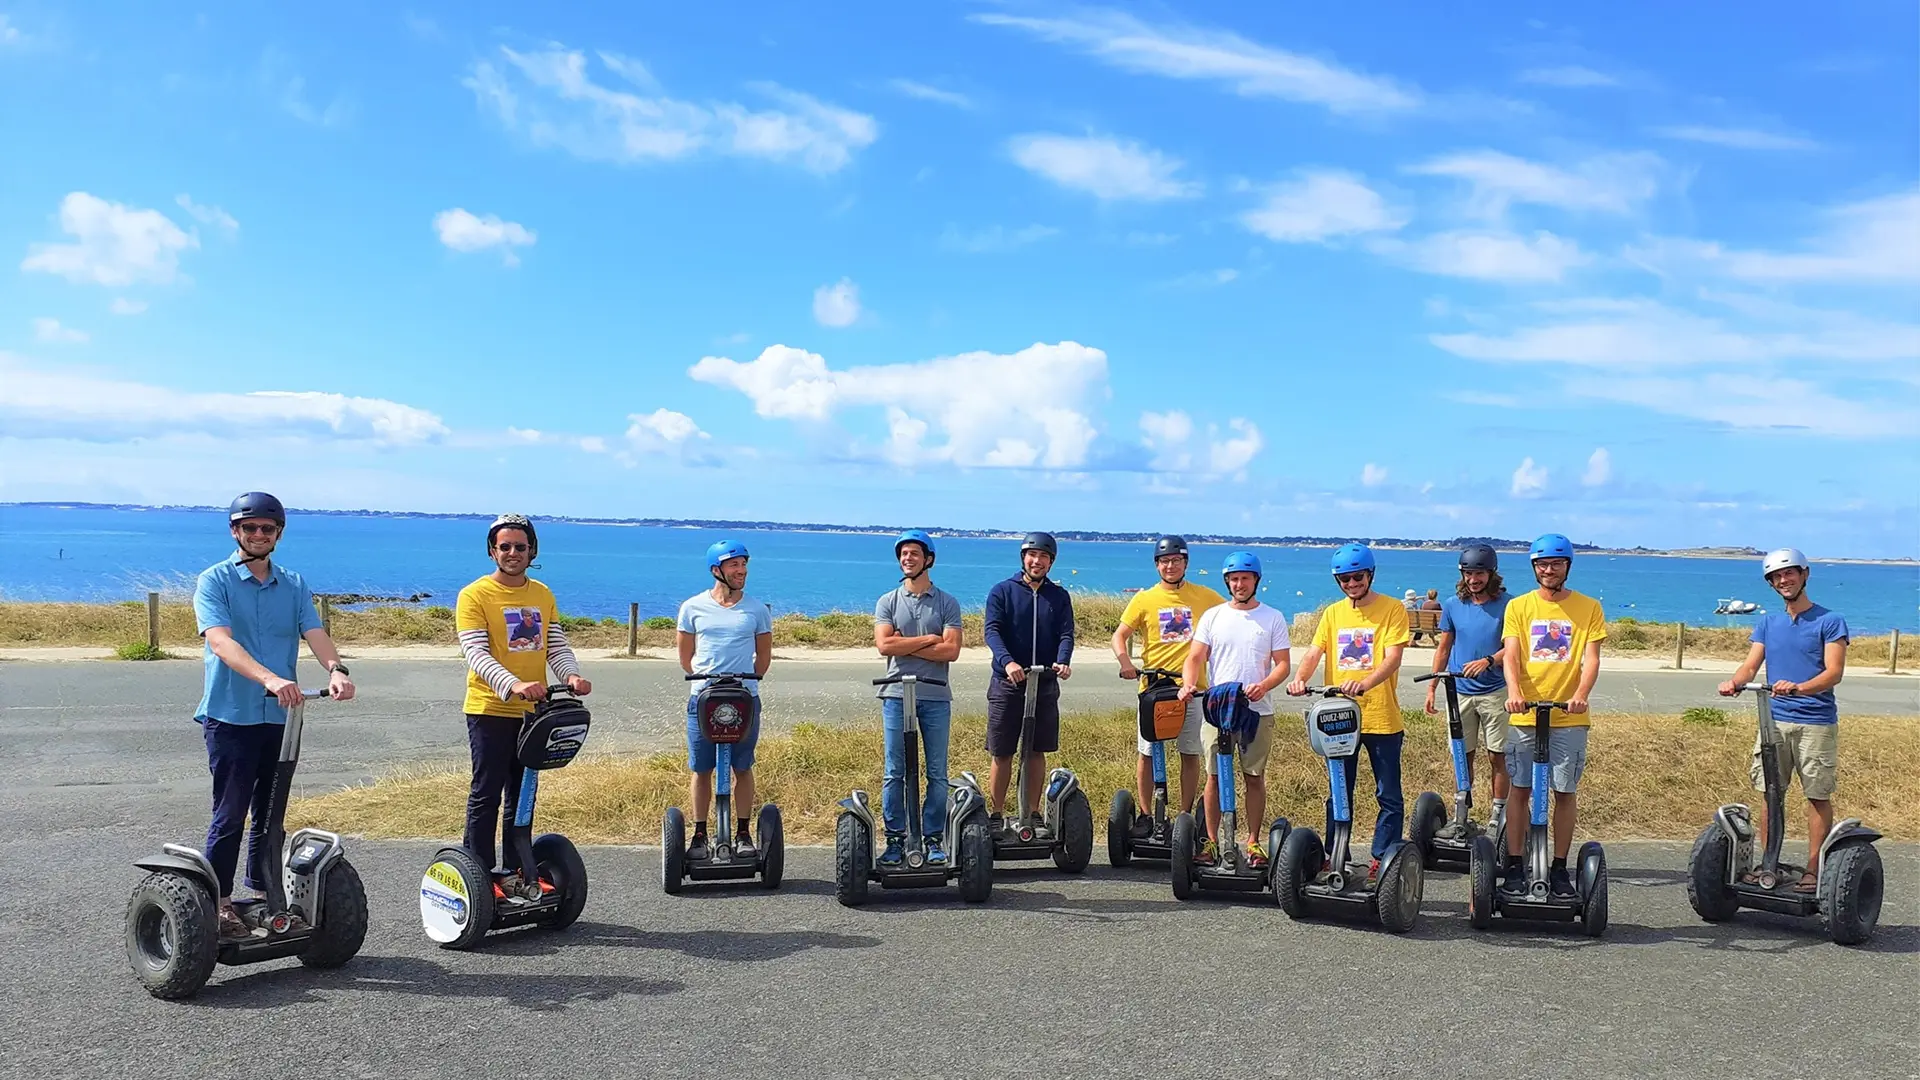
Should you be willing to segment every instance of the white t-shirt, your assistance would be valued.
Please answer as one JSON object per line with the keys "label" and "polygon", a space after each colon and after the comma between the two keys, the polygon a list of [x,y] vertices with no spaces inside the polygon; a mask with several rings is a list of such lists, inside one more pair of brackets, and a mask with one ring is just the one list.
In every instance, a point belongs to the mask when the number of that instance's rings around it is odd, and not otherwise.
{"label": "white t-shirt", "polygon": [[[1273,670],[1272,652],[1290,650],[1288,619],[1279,609],[1263,603],[1250,610],[1241,610],[1225,604],[1207,610],[1195,629],[1195,640],[1208,645],[1208,683],[1214,687],[1228,682],[1239,682],[1249,686],[1267,677]],[[1272,715],[1274,710],[1272,693],[1251,704],[1253,710],[1260,715]]]}

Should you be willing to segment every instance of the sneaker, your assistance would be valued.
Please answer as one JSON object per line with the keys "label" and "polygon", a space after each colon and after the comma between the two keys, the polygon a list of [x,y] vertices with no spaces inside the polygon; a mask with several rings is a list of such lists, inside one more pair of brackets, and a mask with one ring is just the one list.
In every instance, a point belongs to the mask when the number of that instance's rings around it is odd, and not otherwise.
{"label": "sneaker", "polygon": [[750,834],[743,831],[736,836],[734,843],[734,857],[744,859],[753,859],[757,857],[757,850]]}
{"label": "sneaker", "polygon": [[686,851],[686,859],[690,861],[705,861],[711,858],[712,854],[706,834],[696,834],[690,843]]}
{"label": "sneaker", "polygon": [[1450,821],[1434,833],[1435,838],[1455,841],[1464,839],[1466,835],[1466,828],[1458,822]]}
{"label": "sneaker", "polygon": [[1030,824],[1036,839],[1047,838],[1050,834],[1045,824],[1045,820],[1042,814],[1035,812],[1030,816]]}
{"label": "sneaker", "polygon": [[1257,869],[1266,867],[1269,861],[1268,854],[1260,843],[1256,841],[1250,841],[1247,847],[1247,857],[1249,866]]}
{"label": "sneaker", "polygon": [[1550,891],[1555,897],[1564,898],[1571,898],[1577,895],[1568,870],[1564,868],[1555,868],[1550,871]]}
{"label": "sneaker", "polygon": [[1212,840],[1208,838],[1195,853],[1195,863],[1203,865],[1210,865],[1218,860],[1218,845]]}
{"label": "sneaker", "polygon": [[1516,863],[1508,866],[1505,870],[1503,880],[1500,886],[1501,891],[1516,895],[1524,895],[1528,890],[1528,881],[1527,872],[1524,863]]}
{"label": "sneaker", "polygon": [[889,834],[886,839],[886,845],[877,865],[886,868],[896,868],[902,865],[904,861],[904,848],[902,836]]}
{"label": "sneaker", "polygon": [[944,850],[941,835],[933,833],[926,838],[926,852],[927,864],[931,866],[945,866],[947,862],[947,856]]}
{"label": "sneaker", "polygon": [[1130,831],[1135,838],[1145,838],[1151,835],[1154,823],[1152,818],[1145,814],[1137,814]]}
{"label": "sneaker", "polygon": [[232,904],[221,904],[217,913],[218,935],[221,940],[243,940],[251,937],[252,930],[241,917]]}

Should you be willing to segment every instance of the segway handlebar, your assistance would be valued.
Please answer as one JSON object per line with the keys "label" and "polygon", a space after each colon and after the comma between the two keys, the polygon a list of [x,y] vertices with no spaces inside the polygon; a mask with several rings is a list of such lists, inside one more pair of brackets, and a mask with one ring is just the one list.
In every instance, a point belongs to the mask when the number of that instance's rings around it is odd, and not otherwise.
{"label": "segway handlebar", "polygon": [[762,676],[751,673],[713,672],[709,673],[685,674],[684,681],[697,681],[721,679],[760,680]]}
{"label": "segway handlebar", "polygon": [[[1159,677],[1169,679],[1177,682],[1183,680],[1183,673],[1162,668],[1150,667],[1136,668],[1137,677]],[[1121,673],[1120,678],[1127,679],[1128,677]]]}
{"label": "segway handlebar", "polygon": [[1339,696],[1352,698],[1337,687],[1323,687],[1307,686],[1299,696],[1315,696],[1332,697]]}
{"label": "segway handlebar", "polygon": [[[323,688],[315,690],[300,690],[301,696],[307,700],[330,697],[330,688]],[[277,696],[273,691],[264,691],[264,697],[273,698]]]}
{"label": "segway handlebar", "polygon": [[1775,696],[1770,687],[1759,683],[1747,683],[1735,688],[1734,695],[1746,692],[1753,692],[1765,697]]}
{"label": "segway handlebar", "polygon": [[1525,701],[1524,704],[1526,708],[1534,710],[1545,708],[1559,709],[1565,711],[1568,707],[1568,703],[1563,701]]}
{"label": "segway handlebar", "polygon": [[1057,677],[1057,673],[1054,669],[1055,665],[1047,665],[1043,666],[1029,666],[1021,668],[1028,677],[1032,678],[1038,676]]}
{"label": "segway handlebar", "polygon": [[1439,679],[1445,679],[1451,681],[1461,677],[1460,673],[1445,671],[1440,672],[1433,672],[1415,677],[1412,682],[1419,683]]}
{"label": "segway handlebar", "polygon": [[923,676],[905,675],[891,675],[886,677],[873,679],[872,684],[876,686],[910,682],[940,686],[948,685],[947,680]]}

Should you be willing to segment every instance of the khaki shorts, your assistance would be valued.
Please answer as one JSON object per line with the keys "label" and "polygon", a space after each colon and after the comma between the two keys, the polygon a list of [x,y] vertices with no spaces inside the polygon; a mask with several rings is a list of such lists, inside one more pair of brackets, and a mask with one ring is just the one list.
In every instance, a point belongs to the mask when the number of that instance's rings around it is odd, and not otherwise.
{"label": "khaki shorts", "polygon": [[[1276,724],[1274,714],[1260,715],[1259,727],[1251,746],[1235,755],[1240,772],[1247,776],[1263,776],[1273,744]],[[1215,749],[1220,730],[1212,725],[1202,724],[1203,749],[1209,775],[1216,775],[1218,760]]]}
{"label": "khaki shorts", "polygon": [[[1200,755],[1203,751],[1203,695],[1196,694],[1188,699],[1185,719],[1175,743],[1178,754],[1185,755]],[[1148,757],[1152,752],[1152,743],[1139,738],[1136,730],[1136,740],[1138,755]]]}
{"label": "khaki shorts", "polygon": [[[1820,801],[1830,800],[1835,792],[1837,773],[1837,724],[1804,724],[1776,722],[1782,742],[1778,754],[1783,783],[1790,786],[1794,776],[1798,774],[1804,796],[1809,800]],[[1751,781],[1756,791],[1764,791],[1761,748],[1757,733],[1750,768]]]}
{"label": "khaki shorts", "polygon": [[1464,744],[1467,752],[1472,753],[1483,747],[1490,753],[1505,754],[1513,730],[1505,706],[1505,694],[1503,690],[1479,695],[1462,696],[1458,699]]}

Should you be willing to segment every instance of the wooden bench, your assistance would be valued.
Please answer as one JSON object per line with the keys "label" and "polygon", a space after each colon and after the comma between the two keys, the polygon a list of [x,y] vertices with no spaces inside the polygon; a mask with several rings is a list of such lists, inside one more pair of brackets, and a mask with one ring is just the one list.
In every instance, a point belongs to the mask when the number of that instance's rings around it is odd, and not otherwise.
{"label": "wooden bench", "polygon": [[1423,634],[1427,636],[1429,644],[1438,645],[1439,623],[1442,612],[1437,610],[1419,610],[1408,612],[1411,643],[1419,646]]}

